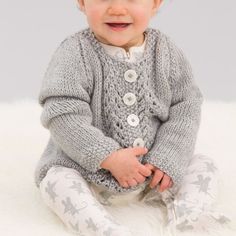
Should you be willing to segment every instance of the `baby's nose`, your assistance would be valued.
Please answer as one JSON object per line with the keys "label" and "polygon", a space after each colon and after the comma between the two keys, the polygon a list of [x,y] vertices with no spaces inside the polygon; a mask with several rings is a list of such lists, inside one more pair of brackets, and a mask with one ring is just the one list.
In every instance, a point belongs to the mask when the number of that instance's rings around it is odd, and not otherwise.
{"label": "baby's nose", "polygon": [[111,15],[125,15],[127,14],[127,10],[125,6],[123,6],[125,5],[120,2],[122,1],[112,1],[112,2],[109,7],[108,9],[108,13]]}

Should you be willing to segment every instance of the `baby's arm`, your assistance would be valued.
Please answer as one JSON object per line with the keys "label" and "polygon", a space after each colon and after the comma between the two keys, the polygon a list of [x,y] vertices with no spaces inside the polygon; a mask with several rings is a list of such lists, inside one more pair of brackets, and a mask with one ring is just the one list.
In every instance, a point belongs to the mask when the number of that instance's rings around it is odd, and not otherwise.
{"label": "baby's arm", "polygon": [[193,153],[200,122],[201,110],[201,106],[203,99],[202,95],[193,78],[193,75],[191,67],[181,49],[174,45],[168,37],[167,42],[170,54],[170,75],[168,79],[172,95],[171,105],[169,111],[169,117],[167,121],[162,124],[157,132],[156,138],[153,147],[145,157],[144,162],[152,164],[171,177],[174,183],[180,183],[182,179],[188,163]]}
{"label": "baby's arm", "polygon": [[77,45],[79,44],[78,39],[72,37],[63,41],[57,49],[54,54],[47,69],[42,85],[39,96],[39,102],[43,109],[41,116],[41,121],[44,127],[49,130],[53,140],[70,158],[87,170],[94,172],[102,168],[100,165],[111,153],[121,148],[120,144],[113,139],[107,136],[99,129],[92,125],[92,112],[90,108],[90,99],[93,84],[91,80],[93,76],[86,57],[82,57],[82,53]]}

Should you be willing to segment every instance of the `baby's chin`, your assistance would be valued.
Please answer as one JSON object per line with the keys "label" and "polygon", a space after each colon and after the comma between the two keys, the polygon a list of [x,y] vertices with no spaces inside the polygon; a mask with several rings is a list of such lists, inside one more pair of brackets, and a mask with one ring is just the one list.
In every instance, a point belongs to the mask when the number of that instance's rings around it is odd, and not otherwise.
{"label": "baby's chin", "polygon": [[[117,34],[101,35],[95,33],[95,37],[96,37],[98,41],[104,44],[105,44],[118,47],[123,47],[121,48],[127,49],[133,46],[138,46],[142,44],[141,40],[138,40],[134,39],[135,37],[128,36],[120,34],[121,35]],[[140,38],[142,37],[144,36],[140,36]]]}

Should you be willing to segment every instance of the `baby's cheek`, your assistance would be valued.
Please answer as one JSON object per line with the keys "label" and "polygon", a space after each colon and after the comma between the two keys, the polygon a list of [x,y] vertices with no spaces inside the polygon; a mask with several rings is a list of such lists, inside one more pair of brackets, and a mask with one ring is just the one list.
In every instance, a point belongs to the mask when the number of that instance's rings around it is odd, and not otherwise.
{"label": "baby's cheek", "polygon": [[150,19],[150,15],[149,11],[145,10],[145,8],[139,7],[140,8],[136,8],[135,11],[135,23],[139,25],[141,27],[146,28],[146,27],[149,23]]}

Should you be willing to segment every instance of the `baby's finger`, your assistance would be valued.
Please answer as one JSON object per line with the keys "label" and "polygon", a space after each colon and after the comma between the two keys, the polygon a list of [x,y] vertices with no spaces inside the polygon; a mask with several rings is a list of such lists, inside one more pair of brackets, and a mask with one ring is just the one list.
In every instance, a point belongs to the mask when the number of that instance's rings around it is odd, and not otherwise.
{"label": "baby's finger", "polygon": [[151,175],[152,173],[152,171],[148,168],[144,166],[144,165],[140,163],[139,168],[140,175],[141,173],[142,175],[147,177]]}
{"label": "baby's finger", "polygon": [[135,156],[140,157],[142,155],[146,154],[148,151],[148,149],[144,147],[133,147],[132,150]]}
{"label": "baby's finger", "polygon": [[153,188],[160,182],[164,175],[164,174],[161,170],[157,169],[155,172],[150,184],[150,187]]}
{"label": "baby's finger", "polygon": [[122,182],[124,183],[120,184],[122,187],[127,188],[129,187],[129,184],[126,182]]}
{"label": "baby's finger", "polygon": [[173,186],[173,182],[174,181],[170,180],[168,188],[171,188]]}
{"label": "baby's finger", "polygon": [[138,184],[136,180],[135,179],[131,179],[127,181],[130,187],[131,186],[132,187],[137,185]]}
{"label": "baby's finger", "polygon": [[165,191],[168,187],[170,182],[170,177],[169,176],[165,174],[162,179],[159,190],[161,192]]}
{"label": "baby's finger", "polygon": [[147,178],[142,175],[138,173],[138,174],[135,175],[134,179],[139,183],[143,183],[145,180]]}
{"label": "baby's finger", "polygon": [[155,170],[156,168],[156,167],[148,163],[146,163],[145,166],[146,167],[151,170]]}

